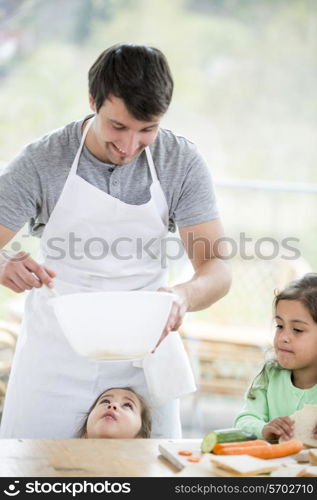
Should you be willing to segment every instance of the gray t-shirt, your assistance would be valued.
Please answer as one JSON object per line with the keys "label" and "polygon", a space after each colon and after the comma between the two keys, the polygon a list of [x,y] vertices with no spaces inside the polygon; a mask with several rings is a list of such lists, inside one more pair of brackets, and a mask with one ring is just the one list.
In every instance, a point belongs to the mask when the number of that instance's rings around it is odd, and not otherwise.
{"label": "gray t-shirt", "polygon": [[[0,173],[0,224],[18,232],[29,221],[31,235],[40,236],[59,198],[80,143],[83,120],[78,120],[58,129],[27,145],[23,149]],[[171,232],[175,229],[175,223],[179,227],[202,223],[217,218],[218,214],[215,196],[208,167],[194,144],[188,140],[166,129],[160,128],[155,140],[150,146],[155,168],[169,207],[170,227]],[[151,176],[144,151],[135,159],[127,165],[117,166],[98,161],[84,145],[77,170],[77,174],[96,187],[128,204],[137,205],[146,203],[150,198]]]}

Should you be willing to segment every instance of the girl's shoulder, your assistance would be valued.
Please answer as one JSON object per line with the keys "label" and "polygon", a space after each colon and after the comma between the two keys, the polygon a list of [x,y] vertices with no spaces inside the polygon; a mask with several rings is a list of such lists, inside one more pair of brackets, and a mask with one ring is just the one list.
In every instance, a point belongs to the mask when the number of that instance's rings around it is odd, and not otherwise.
{"label": "girl's shoulder", "polygon": [[255,377],[247,393],[247,397],[254,400],[255,395],[255,391],[259,390],[267,390],[271,382],[282,375],[283,370],[275,359],[266,361],[261,370]]}
{"label": "girl's shoulder", "polygon": [[285,380],[289,381],[290,379],[290,370],[281,367],[277,361],[273,359],[268,361],[264,364],[262,372],[263,372],[263,377],[266,386],[270,383],[283,382],[284,384]]}
{"label": "girl's shoulder", "polygon": [[273,360],[269,360],[264,364],[263,368],[265,372],[269,377],[280,374],[283,369],[275,359],[271,359]]}

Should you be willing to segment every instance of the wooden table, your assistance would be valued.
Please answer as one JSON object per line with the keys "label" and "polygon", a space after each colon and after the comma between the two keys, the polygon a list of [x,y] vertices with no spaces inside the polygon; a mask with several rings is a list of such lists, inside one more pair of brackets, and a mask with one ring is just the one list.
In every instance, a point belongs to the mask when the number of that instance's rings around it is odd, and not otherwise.
{"label": "wooden table", "polygon": [[90,439],[40,440],[2,439],[0,443],[0,477],[117,477],[149,477],[172,476],[177,475],[177,469],[159,454],[158,444],[163,440],[153,439],[132,439],[128,440],[112,439]]}
{"label": "wooden table", "polygon": [[[159,451],[159,444],[165,444],[165,449],[178,449],[197,450],[197,442],[200,449],[200,439],[165,440],[161,439],[45,439],[1,439],[0,444],[0,477],[57,477],[61,478],[70,477],[164,477],[217,477],[219,471],[213,468],[209,455],[205,454],[199,463],[186,463],[182,470],[177,469],[173,464],[162,456]],[[272,461],[296,464],[294,456],[280,458]]]}

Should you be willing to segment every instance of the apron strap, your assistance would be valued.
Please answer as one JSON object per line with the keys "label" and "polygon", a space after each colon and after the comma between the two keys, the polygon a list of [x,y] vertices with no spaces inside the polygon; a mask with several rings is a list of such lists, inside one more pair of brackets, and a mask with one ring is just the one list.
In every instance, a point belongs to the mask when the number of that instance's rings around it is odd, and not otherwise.
{"label": "apron strap", "polygon": [[95,116],[93,116],[88,122],[83,132],[79,148],[73,161],[72,166],[70,171],[70,175],[76,175],[80,155],[82,151],[82,149],[84,145],[85,139],[89,130],[89,129],[92,124],[94,120]]}
{"label": "apron strap", "polygon": [[169,210],[165,196],[158,178],[156,168],[155,168],[150,149],[148,146],[145,149],[147,160],[149,165],[152,178],[152,183],[150,188],[152,197],[154,202],[158,208],[160,214],[163,222],[168,228],[169,224]]}
{"label": "apron strap", "polygon": [[[71,169],[70,174],[74,175],[76,174],[79,161],[79,158],[81,154],[88,131],[94,120],[95,116],[93,116],[88,122],[86,126],[82,135],[81,142],[73,162]],[[145,149],[147,160],[149,165],[153,183],[154,182],[158,182],[158,178],[157,174],[152,157],[149,147],[147,146]]]}
{"label": "apron strap", "polygon": [[147,146],[145,149],[147,160],[149,165],[152,178],[153,183],[154,182],[158,182],[158,178],[157,174],[149,147]]}

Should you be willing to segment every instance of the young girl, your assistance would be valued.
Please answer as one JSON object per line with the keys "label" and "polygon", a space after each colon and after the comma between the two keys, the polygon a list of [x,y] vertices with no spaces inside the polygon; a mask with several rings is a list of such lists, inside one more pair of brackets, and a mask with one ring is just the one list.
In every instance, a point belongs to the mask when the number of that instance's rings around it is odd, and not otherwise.
{"label": "young girl", "polygon": [[[274,342],[275,359],[268,361],[253,382],[247,394],[245,406],[235,420],[235,426],[240,429],[252,432],[260,438],[264,438],[269,441],[274,441],[281,437],[287,440],[293,437],[293,422],[289,416],[307,404],[317,404],[317,274],[309,273],[300,279],[293,281],[281,292],[275,296],[274,304],[276,327]],[[317,408],[316,410],[316,424],[312,432],[312,437],[317,439]]]}
{"label": "young girl", "polygon": [[111,388],[100,394],[88,411],[84,421],[78,433],[78,438],[149,438],[151,431],[151,418],[149,409],[143,397],[138,394],[131,388]]}

